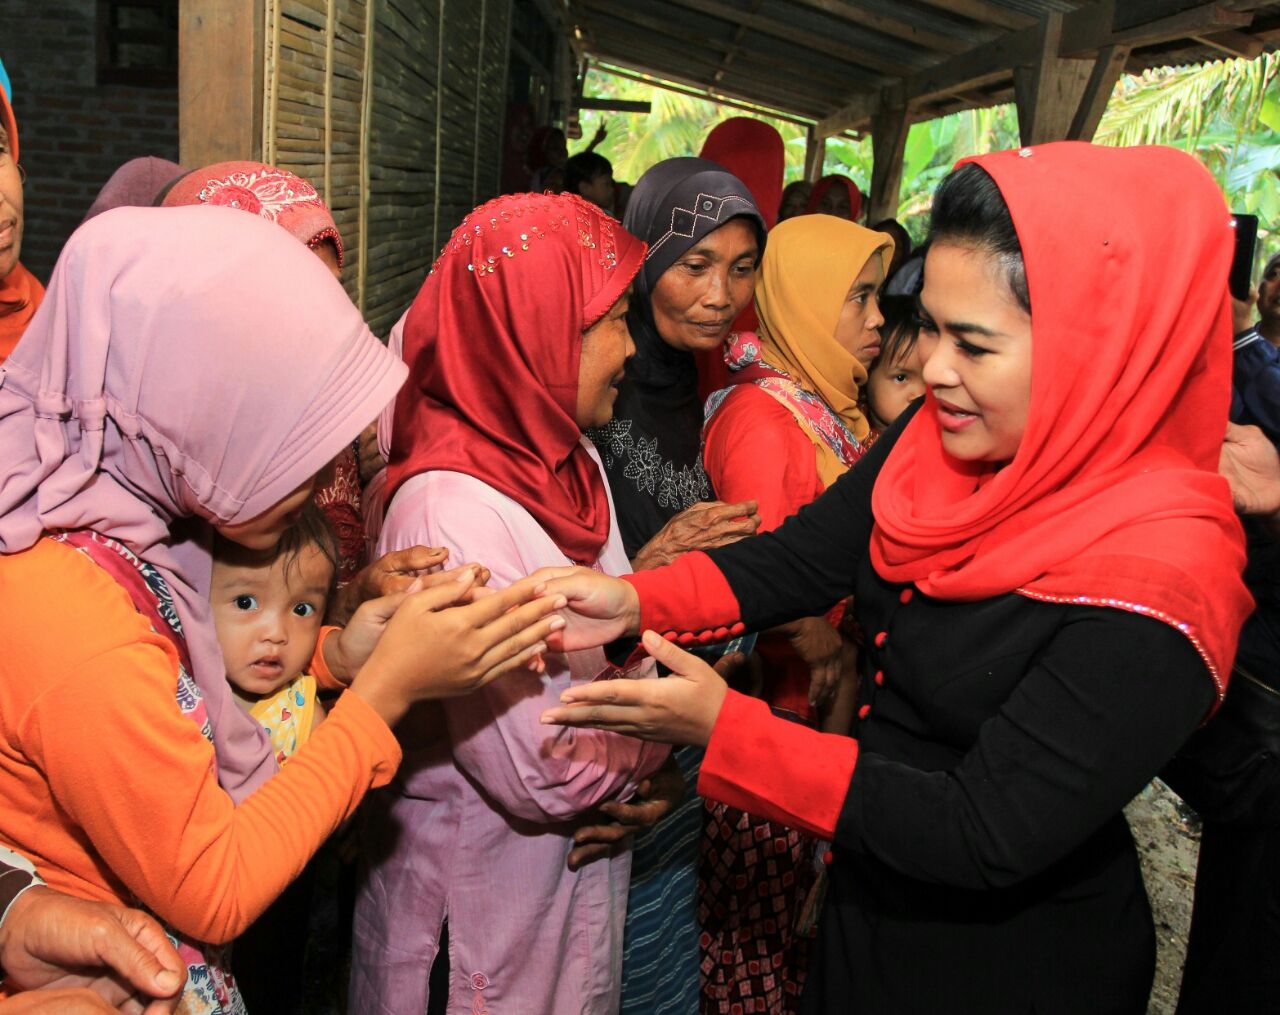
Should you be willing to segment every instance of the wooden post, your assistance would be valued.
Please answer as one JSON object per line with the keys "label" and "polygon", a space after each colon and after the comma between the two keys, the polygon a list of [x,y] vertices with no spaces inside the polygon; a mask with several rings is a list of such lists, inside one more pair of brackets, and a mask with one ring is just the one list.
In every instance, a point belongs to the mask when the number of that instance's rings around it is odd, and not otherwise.
{"label": "wooden post", "polygon": [[1116,84],[1125,67],[1131,50],[1130,46],[1115,45],[1104,48],[1097,57],[1067,135],[1068,140],[1091,141],[1096,132]]}
{"label": "wooden post", "polygon": [[810,126],[807,131],[806,140],[804,179],[811,182],[818,180],[822,174],[825,157],[825,147],[826,139],[817,133],[815,126]]}
{"label": "wooden post", "polygon": [[184,166],[197,167],[224,160],[258,159],[262,158],[264,0],[181,0],[179,22],[179,157]]}
{"label": "wooden post", "polygon": [[1067,138],[1094,68],[1096,60],[1063,59],[1059,54],[1062,36],[1063,19],[1061,12],[1052,12],[1039,24],[1040,40],[1036,62],[1032,65],[1014,67],[1015,99],[1018,113],[1020,137],[1023,145],[1032,145]]}
{"label": "wooden post", "polygon": [[902,182],[904,153],[910,124],[910,119],[905,105],[883,105],[872,117],[873,170],[867,222],[871,223],[897,216]]}

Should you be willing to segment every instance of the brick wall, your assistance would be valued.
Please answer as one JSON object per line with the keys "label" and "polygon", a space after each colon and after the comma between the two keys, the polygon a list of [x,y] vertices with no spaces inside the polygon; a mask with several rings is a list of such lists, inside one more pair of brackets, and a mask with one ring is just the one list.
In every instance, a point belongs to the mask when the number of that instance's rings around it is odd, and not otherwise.
{"label": "brick wall", "polygon": [[101,186],[119,165],[134,157],[149,155],[178,160],[177,87],[154,88],[96,84],[97,0],[40,0],[0,4],[0,55],[13,82],[15,115],[19,126],[22,165],[28,175],[25,190],[25,234],[21,261],[46,282],[63,243],[76,227]]}

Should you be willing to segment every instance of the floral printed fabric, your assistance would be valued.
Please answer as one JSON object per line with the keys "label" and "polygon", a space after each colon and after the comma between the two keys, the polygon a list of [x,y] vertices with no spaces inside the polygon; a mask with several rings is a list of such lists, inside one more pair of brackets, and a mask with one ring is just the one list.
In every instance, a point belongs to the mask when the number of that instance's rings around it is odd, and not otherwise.
{"label": "floral printed fabric", "polygon": [[[227,949],[190,941],[166,928],[166,933],[187,966],[188,978],[178,1010],[181,1015],[248,1015],[231,973]],[[181,643],[184,636],[171,591],[158,570],[139,558],[120,542],[93,531],[52,534],[51,539],[66,543],[84,554],[119,581],[119,571],[107,565],[101,554],[112,553],[133,567],[142,580],[125,587],[132,599],[138,592],[151,596],[156,612]],[[175,700],[181,712],[199,727],[203,735],[212,744],[213,734],[202,694],[184,664],[180,661],[175,690]]]}
{"label": "floral printed fabric", "polygon": [[[829,408],[819,396],[806,389],[784,372],[762,360],[760,344],[753,332],[740,332],[731,335],[725,346],[725,359],[731,371],[737,373],[752,367],[756,375],[750,381],[780,402],[793,416],[800,425],[820,438],[847,467],[855,463],[866,450],[841,418]],[[745,378],[712,394],[706,402],[705,418],[708,423],[738,382],[743,384]]]}
{"label": "floral printed fabric", "polygon": [[712,492],[699,454],[694,464],[677,469],[671,461],[662,459],[657,439],[634,435],[632,431],[634,421],[629,419],[615,419],[605,426],[591,431],[591,437],[601,454],[607,470],[614,470],[617,464],[622,464],[622,476],[633,483],[639,491],[654,496],[660,505],[677,513],[699,502],[712,499]]}

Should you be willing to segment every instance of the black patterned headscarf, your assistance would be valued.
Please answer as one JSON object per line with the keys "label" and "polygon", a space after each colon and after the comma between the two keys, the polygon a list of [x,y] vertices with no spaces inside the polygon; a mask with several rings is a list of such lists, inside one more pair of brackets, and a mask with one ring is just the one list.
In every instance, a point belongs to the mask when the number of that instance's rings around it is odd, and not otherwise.
{"label": "black patterned headscarf", "polygon": [[649,245],[644,266],[636,278],[627,322],[638,352],[628,364],[611,423],[590,433],[603,458],[626,552],[632,558],[673,516],[696,502],[714,496],[701,461],[702,408],[694,357],[668,346],[656,329],[650,298],[661,275],[707,235],[734,218],[748,218],[757,229],[761,255],[767,234],[764,219],[745,184],[713,162],[698,158],[672,158],[655,165],[640,178],[628,203],[623,226]]}

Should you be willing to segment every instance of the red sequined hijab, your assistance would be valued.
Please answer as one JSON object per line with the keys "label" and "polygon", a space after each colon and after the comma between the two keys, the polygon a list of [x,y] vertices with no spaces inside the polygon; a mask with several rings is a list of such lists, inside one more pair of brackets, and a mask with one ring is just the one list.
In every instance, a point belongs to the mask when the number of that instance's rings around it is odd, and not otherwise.
{"label": "red sequined hijab", "polygon": [[1183,631],[1203,657],[1220,694],[1225,693],[1240,628],[1253,604],[1241,580],[1245,545],[1226,482],[1216,473],[1230,397],[1231,329],[1226,280],[1233,250],[1229,213],[1214,179],[1193,158],[1169,147],[1120,149],[1066,142],[973,158],[993,178],[1008,205],[1023,251],[1032,308],[1032,393],[1025,432],[1014,459],[1002,467],[953,459],[943,451],[935,404],[931,397],[907,427],[886,463],[873,492],[872,564],[886,580],[915,583],[926,595],[970,601],[1012,592],[1047,601],[1103,605],[1154,617]]}
{"label": "red sequined hijab", "polygon": [[575,196],[518,194],[499,198],[472,211],[456,229],[408,312],[404,329],[404,357],[411,375],[395,402],[388,476],[390,497],[410,476],[443,469],[468,474],[505,494],[524,507],[573,562],[593,564],[608,539],[611,503],[601,473],[583,445],[575,419],[582,334],[621,297],[642,265],[646,246],[595,206]]}

